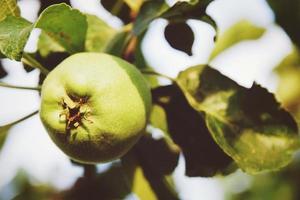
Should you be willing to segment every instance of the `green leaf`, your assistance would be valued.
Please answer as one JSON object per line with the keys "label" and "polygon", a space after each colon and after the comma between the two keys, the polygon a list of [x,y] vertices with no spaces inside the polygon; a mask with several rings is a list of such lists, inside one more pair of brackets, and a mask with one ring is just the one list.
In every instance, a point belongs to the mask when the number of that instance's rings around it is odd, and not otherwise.
{"label": "green leaf", "polygon": [[175,49],[185,52],[187,55],[192,56],[192,48],[194,41],[194,33],[190,26],[184,21],[180,22],[170,23],[165,27],[164,34],[165,37],[170,46],[174,48]]}
{"label": "green leaf", "polygon": [[85,40],[87,29],[87,23],[86,16],[81,13],[76,9],[72,9],[71,7],[66,4],[62,3],[63,4],[58,4],[50,6],[42,12],[37,21],[35,27],[37,28],[41,28],[46,34],[63,47],[70,53],[74,53],[79,52],[84,50]]}
{"label": "green leaf", "polygon": [[285,30],[295,44],[300,48],[300,39],[299,34],[300,36],[300,30],[299,26],[300,22],[300,16],[299,12],[300,6],[300,0],[292,0],[287,3],[287,1],[283,0],[267,0],[267,1],[273,10],[275,14],[275,19],[278,24]]}
{"label": "green leaf", "polygon": [[177,85],[170,85],[168,86],[164,86],[158,87],[153,90],[152,89],[153,103],[160,105],[164,109],[168,126],[168,131],[173,140],[181,149],[185,159],[185,174],[191,177],[195,177],[199,176],[204,177],[211,177],[217,174],[226,172],[228,167],[232,163],[232,159],[226,154],[223,151],[215,142],[210,134],[203,117],[201,113],[195,110],[190,106],[182,92]]}
{"label": "green leaf", "polygon": [[227,30],[220,36],[218,38],[215,44],[215,46],[210,56],[210,60],[212,60],[221,53],[227,49],[240,42],[246,40],[254,40],[259,38],[264,34],[265,30],[266,29],[257,26],[246,20],[242,20],[235,24]]}
{"label": "green leaf", "polygon": [[151,1],[145,2],[141,8],[141,9],[134,24],[134,26],[133,30],[134,34],[138,36],[139,35],[143,33],[148,27],[151,22],[155,19],[161,16],[169,7],[164,1],[159,0],[157,1]]}
{"label": "green leaf", "polygon": [[7,17],[9,15],[15,16],[18,17],[20,16],[20,11],[17,5],[17,4],[16,0],[1,0],[0,3],[0,21],[1,21]]}
{"label": "green leaf", "polygon": [[64,47],[63,47],[56,41],[43,31],[42,31],[39,37],[38,44],[38,49],[40,53],[41,56],[44,57],[48,56],[51,53],[58,52],[62,52],[66,51]]}
{"label": "green leaf", "polygon": [[191,0],[189,1],[179,1],[164,13],[163,13],[162,17],[172,20],[173,19],[192,19],[201,19],[205,14],[205,13],[207,6],[214,0]]}
{"label": "green leaf", "polygon": [[97,17],[93,15],[90,15],[86,14],[88,25],[87,34],[85,43],[85,47],[86,51],[97,52],[102,52],[107,46],[111,39],[115,36],[116,32],[117,31],[108,25],[103,21]]}
{"label": "green leaf", "polygon": [[[100,52],[104,51],[107,46],[112,38],[116,35],[116,30],[111,27],[108,25],[103,21],[97,17],[93,15],[85,14],[87,21],[88,25],[86,37],[85,42],[85,51],[96,52]],[[43,30],[39,38],[38,44],[38,48],[41,55],[41,56],[45,57],[52,53],[63,52],[67,50],[56,40],[51,37],[44,31]]]}
{"label": "green leaf", "polygon": [[204,112],[206,123],[214,139],[217,143],[228,155],[232,157],[241,169],[249,173],[254,174],[262,171],[277,170],[285,166],[291,161],[293,153],[299,148],[299,139],[297,125],[291,115],[280,107],[279,103],[275,100],[274,96],[265,89],[257,85],[253,85],[250,89],[243,88],[217,71],[207,66],[197,66],[188,69],[179,74],[177,81],[192,107],[200,112]]}
{"label": "green leaf", "polygon": [[210,24],[215,28],[217,27],[213,19],[212,19],[205,13],[207,6],[214,0],[202,0],[200,1],[196,0],[184,1],[186,2],[181,1],[170,7],[162,0],[158,0],[156,1],[149,1],[144,3],[135,22],[133,30],[134,34],[138,36],[144,32],[152,21],[160,17],[173,21],[192,19],[197,19],[202,20]]}
{"label": "green leaf", "polygon": [[31,23],[26,20],[22,18],[11,16],[7,16],[4,20],[0,22],[0,52],[6,56],[8,58],[13,59],[18,61],[21,59],[23,50],[28,39],[31,31],[33,27]]}
{"label": "green leaf", "polygon": [[145,134],[139,141],[136,145],[135,148],[136,151],[138,156],[143,160],[143,164],[147,166],[151,171],[158,175],[164,175],[171,174],[174,170],[176,167],[178,163],[180,151],[180,149],[167,135],[159,138],[155,138],[155,139],[149,134]]}

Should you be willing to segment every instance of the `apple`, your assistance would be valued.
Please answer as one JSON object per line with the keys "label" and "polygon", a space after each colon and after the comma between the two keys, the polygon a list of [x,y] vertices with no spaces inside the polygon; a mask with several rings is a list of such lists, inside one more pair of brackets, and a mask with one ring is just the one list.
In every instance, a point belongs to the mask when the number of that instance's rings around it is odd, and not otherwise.
{"label": "apple", "polygon": [[136,143],[143,133],[147,122],[151,106],[151,96],[150,89],[143,76],[138,69],[129,63],[119,58],[103,53],[91,53],[86,52],[74,54],[63,61],[53,70],[48,75],[43,83],[41,91],[41,99],[40,118],[50,137],[61,150],[72,159],[78,162],[89,164],[103,162],[107,162],[119,158],[123,155]]}

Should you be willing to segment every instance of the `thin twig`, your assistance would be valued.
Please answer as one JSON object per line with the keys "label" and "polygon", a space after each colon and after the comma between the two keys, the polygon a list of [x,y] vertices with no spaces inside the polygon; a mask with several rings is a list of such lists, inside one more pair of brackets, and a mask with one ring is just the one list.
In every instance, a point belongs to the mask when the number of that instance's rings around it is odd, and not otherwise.
{"label": "thin twig", "polygon": [[41,87],[40,86],[34,87],[19,86],[15,85],[11,85],[6,83],[0,82],[0,87],[4,87],[18,89],[20,89],[33,90],[40,91],[41,89]]}
{"label": "thin twig", "polygon": [[23,59],[22,57],[23,62],[30,66],[31,67],[39,69],[41,72],[42,73],[45,75],[47,75],[49,72],[49,70],[45,67],[29,54],[27,53],[23,53]]}
{"label": "thin twig", "polygon": [[33,112],[18,120],[3,126],[0,126],[0,128],[7,126],[12,126],[25,120],[31,117],[39,112],[38,110],[37,110]]}
{"label": "thin twig", "polygon": [[154,71],[143,70],[139,70],[142,71],[140,72],[146,75],[160,76],[161,77],[171,80],[173,82],[177,81],[173,78],[164,74],[159,73]]}

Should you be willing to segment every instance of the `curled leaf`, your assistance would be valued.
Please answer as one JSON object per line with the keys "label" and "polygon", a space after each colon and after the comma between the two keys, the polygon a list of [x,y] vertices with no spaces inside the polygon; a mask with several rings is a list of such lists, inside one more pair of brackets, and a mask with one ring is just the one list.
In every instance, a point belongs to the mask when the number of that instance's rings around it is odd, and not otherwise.
{"label": "curled leaf", "polygon": [[254,174],[263,171],[277,170],[285,166],[291,161],[293,154],[299,147],[299,140],[297,124],[291,115],[281,107],[272,94],[265,89],[255,84],[249,89],[240,86],[236,83],[215,70],[207,66],[197,66],[188,69],[179,74],[177,82],[185,94],[190,104],[194,109],[204,113],[207,126],[214,139],[217,143],[228,155],[232,157],[239,167],[246,172]]}

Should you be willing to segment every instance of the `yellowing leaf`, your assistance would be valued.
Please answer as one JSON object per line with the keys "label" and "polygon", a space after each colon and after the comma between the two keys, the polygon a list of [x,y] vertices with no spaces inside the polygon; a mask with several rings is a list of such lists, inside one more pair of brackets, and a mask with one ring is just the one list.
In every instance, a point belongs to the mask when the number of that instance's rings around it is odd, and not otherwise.
{"label": "yellowing leaf", "polygon": [[5,17],[9,15],[16,16],[20,16],[20,11],[17,5],[17,4],[16,0],[1,0],[0,3],[0,21],[2,21]]}
{"label": "yellowing leaf", "polygon": [[128,182],[129,182],[131,187],[131,191],[137,195],[141,200],[145,199],[150,200],[155,200],[157,199],[155,194],[145,176],[141,167],[136,159],[133,154],[127,154],[122,160],[123,167],[124,167]]}
{"label": "yellowing leaf", "polygon": [[43,31],[42,31],[39,37],[38,44],[38,49],[41,55],[41,56],[45,57],[51,53],[52,52],[64,52],[65,50],[65,48],[61,46],[58,42],[53,39],[47,34]]}
{"label": "yellowing leaf", "polygon": [[231,47],[236,44],[245,40],[252,40],[260,38],[264,33],[265,29],[257,26],[248,21],[244,20],[242,20],[235,24],[218,37],[213,50],[210,56],[210,60],[214,59],[214,58],[227,49]]}
{"label": "yellowing leaf", "polygon": [[6,56],[6,57],[11,59],[18,60],[18,61],[21,59],[23,50],[28,39],[31,31],[33,27],[31,23],[26,20],[22,18],[11,16],[9,16],[0,22],[0,52]]}
{"label": "yellowing leaf", "polygon": [[300,101],[299,103],[300,95],[300,56],[299,51],[295,46],[293,50],[288,56],[286,56],[283,60],[276,68],[276,73],[278,74],[279,78],[279,82],[278,87],[276,93],[276,97],[282,102],[284,107],[290,111],[298,120],[299,122],[300,118]]}

